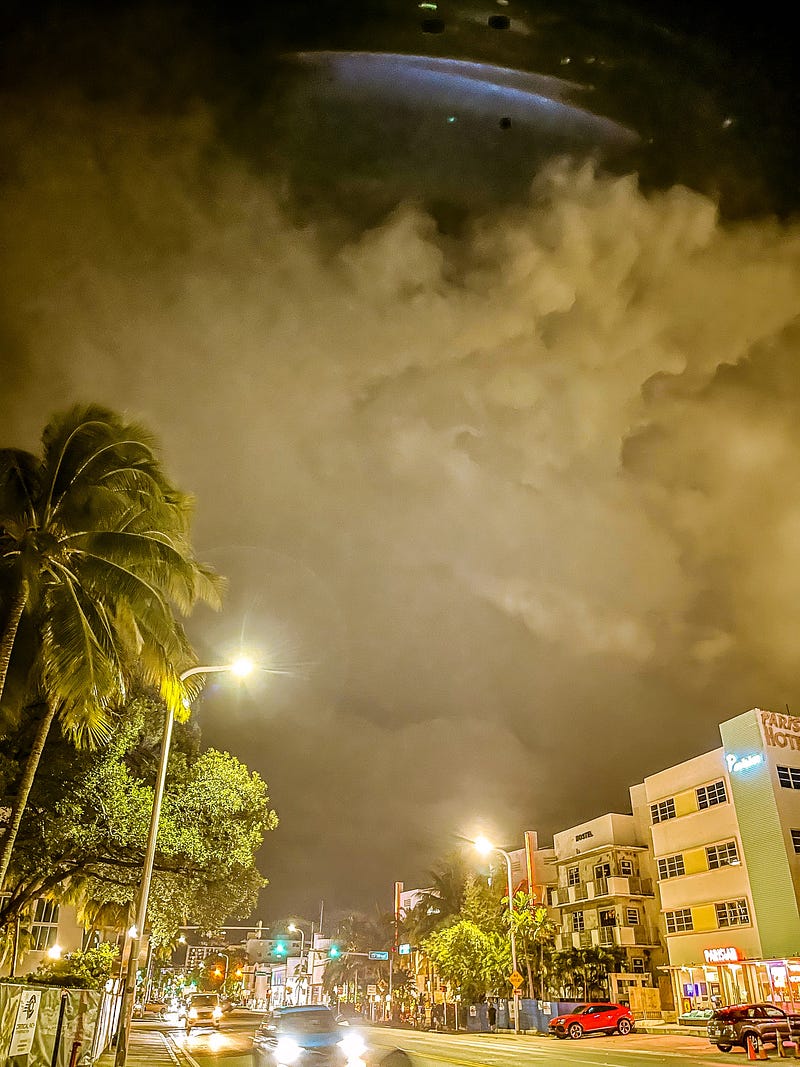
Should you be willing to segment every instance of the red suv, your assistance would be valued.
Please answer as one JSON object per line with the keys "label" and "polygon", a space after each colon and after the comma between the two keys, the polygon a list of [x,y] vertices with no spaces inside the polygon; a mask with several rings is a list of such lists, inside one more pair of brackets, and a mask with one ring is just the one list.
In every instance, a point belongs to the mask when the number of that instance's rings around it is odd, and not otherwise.
{"label": "red suv", "polygon": [[549,1032],[559,1038],[580,1039],[586,1033],[598,1032],[628,1034],[634,1029],[634,1020],[630,1010],[626,1006],[614,1003],[589,1003],[576,1006],[570,1013],[555,1017],[549,1022]]}

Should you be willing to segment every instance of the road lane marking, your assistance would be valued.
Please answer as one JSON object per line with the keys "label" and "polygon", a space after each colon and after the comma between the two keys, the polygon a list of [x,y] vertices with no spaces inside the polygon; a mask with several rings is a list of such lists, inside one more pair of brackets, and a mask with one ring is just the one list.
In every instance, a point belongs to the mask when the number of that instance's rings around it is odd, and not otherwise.
{"label": "road lane marking", "polygon": [[[177,1052],[188,1060],[190,1067],[202,1067],[187,1050],[176,1042],[173,1036],[170,1034],[168,1036],[174,1047]],[[177,1058],[171,1047],[170,1049],[169,1044],[167,1046],[173,1059],[180,1067],[181,1061]],[[166,1035],[164,1035],[166,1040]]]}

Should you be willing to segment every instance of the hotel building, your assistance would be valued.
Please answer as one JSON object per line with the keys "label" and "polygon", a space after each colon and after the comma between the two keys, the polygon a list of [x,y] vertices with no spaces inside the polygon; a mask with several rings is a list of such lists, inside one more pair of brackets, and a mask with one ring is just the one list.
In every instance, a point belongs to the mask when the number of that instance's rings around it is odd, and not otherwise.
{"label": "hotel building", "polygon": [[720,724],[721,747],[651,776],[630,791],[635,817],[648,822],[660,902],[660,926],[666,944],[677,1011],[723,1003],[763,1000],[800,1007],[800,718],[754,709]]}
{"label": "hotel building", "polygon": [[628,1000],[631,987],[659,986],[660,966],[666,962],[658,930],[659,915],[650,857],[648,828],[637,815],[609,813],[554,835],[558,886],[550,890],[550,902],[558,911],[560,928],[556,945],[558,950],[617,947],[623,951],[624,961],[618,973],[612,976],[612,998]]}

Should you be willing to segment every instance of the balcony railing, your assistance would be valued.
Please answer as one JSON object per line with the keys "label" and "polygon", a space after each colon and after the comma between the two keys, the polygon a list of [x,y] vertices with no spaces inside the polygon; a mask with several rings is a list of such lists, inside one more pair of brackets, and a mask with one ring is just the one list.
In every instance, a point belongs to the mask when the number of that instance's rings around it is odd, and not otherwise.
{"label": "balcony railing", "polygon": [[612,875],[557,888],[555,906],[562,906],[572,902],[609,896],[630,897],[650,897],[654,896],[652,880],[648,878]]}

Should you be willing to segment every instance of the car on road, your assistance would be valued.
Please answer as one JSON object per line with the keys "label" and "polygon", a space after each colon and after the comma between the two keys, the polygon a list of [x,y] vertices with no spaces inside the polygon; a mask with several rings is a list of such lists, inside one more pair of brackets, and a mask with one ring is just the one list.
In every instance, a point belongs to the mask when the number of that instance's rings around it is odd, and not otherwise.
{"label": "car on road", "polygon": [[715,1010],[708,1024],[708,1040],[723,1052],[729,1052],[735,1047],[747,1048],[747,1040],[750,1036],[756,1044],[768,1042],[777,1043],[777,1034],[784,1040],[800,1037],[800,1014],[791,1014],[772,1004],[766,1003],[752,1003],[722,1007]]}
{"label": "car on road", "polygon": [[183,1007],[180,1014],[187,1034],[194,1028],[209,1027],[219,1029],[223,1011],[219,995],[215,993],[194,993],[186,996]]}
{"label": "car on road", "polygon": [[252,1062],[254,1067],[351,1067],[362,1067],[367,1044],[357,1029],[338,1022],[330,1008],[322,1005],[309,1005],[279,1008],[262,1022],[253,1037]]}
{"label": "car on road", "polygon": [[630,1034],[634,1027],[634,1020],[629,1008],[618,1003],[602,1002],[593,1002],[578,1005],[569,1012],[553,1018],[549,1024],[549,1032],[560,1039],[570,1038],[576,1040],[589,1033],[618,1033],[624,1035]]}

